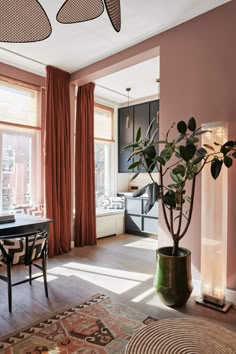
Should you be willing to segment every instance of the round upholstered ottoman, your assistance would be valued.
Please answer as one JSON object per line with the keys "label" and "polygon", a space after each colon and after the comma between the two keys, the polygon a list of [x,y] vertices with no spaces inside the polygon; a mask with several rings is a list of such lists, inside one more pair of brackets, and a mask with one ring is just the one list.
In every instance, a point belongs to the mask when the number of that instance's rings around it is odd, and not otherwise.
{"label": "round upholstered ottoman", "polygon": [[174,319],[169,319],[156,321],[144,327],[133,335],[126,347],[125,354],[197,354],[236,354],[236,333],[213,323],[203,320],[195,318],[176,318]]}

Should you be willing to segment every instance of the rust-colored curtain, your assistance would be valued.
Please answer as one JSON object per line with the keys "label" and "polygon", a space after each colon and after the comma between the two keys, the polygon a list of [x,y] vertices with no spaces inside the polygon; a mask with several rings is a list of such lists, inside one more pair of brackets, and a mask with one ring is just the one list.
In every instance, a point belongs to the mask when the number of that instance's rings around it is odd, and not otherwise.
{"label": "rust-colored curtain", "polygon": [[76,126],[76,136],[75,159],[75,206],[76,210],[75,215],[75,246],[96,245],[96,217],[95,194],[95,175],[94,152],[94,89],[95,85],[93,83],[89,83],[78,88],[77,101]]}
{"label": "rust-colored curtain", "polygon": [[46,80],[46,119],[45,166],[46,216],[54,220],[50,227],[49,244],[49,256],[61,254],[70,250],[71,246],[71,226],[72,218],[71,189],[71,138],[70,115],[70,100],[69,87],[70,77],[69,73],[60,70],[53,67],[48,66]]}

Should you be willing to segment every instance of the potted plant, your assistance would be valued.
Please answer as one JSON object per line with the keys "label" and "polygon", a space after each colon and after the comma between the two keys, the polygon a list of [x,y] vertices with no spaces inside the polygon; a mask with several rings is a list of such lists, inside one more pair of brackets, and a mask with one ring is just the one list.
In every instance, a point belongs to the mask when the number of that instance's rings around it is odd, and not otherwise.
{"label": "potted plant", "polygon": [[[194,202],[194,198],[196,178],[207,165],[210,164],[211,176],[215,179],[219,176],[223,166],[227,168],[231,167],[233,163],[233,158],[236,158],[236,142],[231,140],[226,142],[222,145],[214,142],[213,146],[207,144],[201,145],[200,141],[201,135],[210,132],[201,127],[197,128],[195,119],[191,117],[188,122],[180,121],[176,124],[177,131],[173,139],[173,131],[175,124],[173,124],[164,136],[162,140],[158,140],[158,127],[150,137],[150,134],[154,121],[152,121],[144,137],[142,137],[141,127],[138,129],[135,141],[123,147],[123,150],[128,149],[133,149],[128,160],[133,160],[129,167],[130,170],[135,169],[136,171],[131,180],[135,179],[143,168],[149,174],[151,182],[133,194],[135,198],[147,193],[148,201],[145,208],[147,214],[157,201],[161,202],[165,223],[173,241],[173,247],[164,247],[157,250],[157,270],[155,278],[155,285],[157,291],[164,303],[170,306],[180,307],[186,303],[192,291],[191,272],[191,252],[188,250],[179,246],[180,240],[186,235],[191,221]],[[153,174],[157,170],[159,177],[159,184]]]}

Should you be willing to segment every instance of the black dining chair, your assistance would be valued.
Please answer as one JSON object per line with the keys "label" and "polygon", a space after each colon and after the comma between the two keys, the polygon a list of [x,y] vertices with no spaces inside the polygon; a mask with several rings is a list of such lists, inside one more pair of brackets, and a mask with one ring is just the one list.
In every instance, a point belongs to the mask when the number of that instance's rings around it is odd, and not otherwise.
{"label": "black dining chair", "polygon": [[[9,312],[12,312],[12,287],[27,282],[31,285],[33,280],[43,276],[44,280],[44,285],[46,297],[48,297],[47,276],[47,269],[48,247],[48,233],[44,230],[38,230],[38,231],[27,233],[23,233],[16,235],[12,235],[2,236],[0,240],[0,264],[6,267],[6,275],[0,274],[0,279],[8,283],[8,300]],[[29,274],[29,278],[16,282],[12,283],[12,276],[11,272],[12,270],[12,266],[14,266],[18,264],[23,264],[28,267]],[[32,265],[41,270],[42,274],[33,276],[32,273]]]}

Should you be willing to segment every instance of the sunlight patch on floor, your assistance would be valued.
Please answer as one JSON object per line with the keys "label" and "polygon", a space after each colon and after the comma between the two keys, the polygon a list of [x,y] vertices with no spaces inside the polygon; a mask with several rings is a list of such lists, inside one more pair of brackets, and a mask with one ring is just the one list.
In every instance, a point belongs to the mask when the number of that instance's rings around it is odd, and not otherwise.
{"label": "sunlight patch on floor", "polygon": [[90,272],[98,274],[110,275],[114,277],[117,277],[125,279],[141,281],[145,281],[151,278],[152,276],[151,274],[147,274],[135,272],[126,271],[117,269],[109,268],[83,264],[78,262],[68,262],[70,263],[63,264],[63,267],[84,271]]}
{"label": "sunlight patch on floor", "polygon": [[139,248],[142,249],[151,250],[155,250],[159,247],[158,246],[157,240],[149,238],[145,239],[143,239],[126,244],[125,247]]}
{"label": "sunlight patch on floor", "polygon": [[129,272],[121,270],[94,266],[71,262],[59,267],[55,267],[48,270],[48,274],[56,276],[64,276],[69,277],[71,276],[79,278],[98,286],[102,287],[117,294],[122,294],[127,291],[139,285],[144,281],[149,279],[153,276],[151,275],[141,273]]}
{"label": "sunlight patch on floor", "polygon": [[130,301],[135,302],[137,303],[142,301],[149,296],[155,293],[156,292],[154,287],[151,288],[141,294],[137,296]]}

